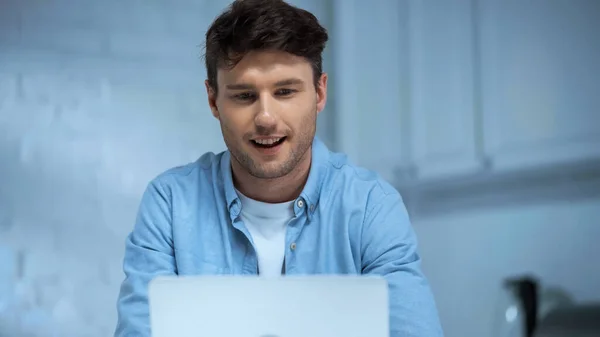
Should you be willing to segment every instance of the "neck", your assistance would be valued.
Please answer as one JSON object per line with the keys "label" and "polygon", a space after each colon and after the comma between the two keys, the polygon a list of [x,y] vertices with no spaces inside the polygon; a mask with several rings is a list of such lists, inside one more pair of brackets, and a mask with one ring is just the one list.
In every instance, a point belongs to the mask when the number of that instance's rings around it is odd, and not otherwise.
{"label": "neck", "polygon": [[299,196],[303,189],[308,178],[311,164],[311,148],[305,154],[294,170],[286,175],[281,177],[270,179],[265,179],[257,178],[251,175],[241,167],[233,157],[231,161],[233,180],[235,186],[241,193],[250,198],[259,201],[270,203],[279,203],[294,200]]}

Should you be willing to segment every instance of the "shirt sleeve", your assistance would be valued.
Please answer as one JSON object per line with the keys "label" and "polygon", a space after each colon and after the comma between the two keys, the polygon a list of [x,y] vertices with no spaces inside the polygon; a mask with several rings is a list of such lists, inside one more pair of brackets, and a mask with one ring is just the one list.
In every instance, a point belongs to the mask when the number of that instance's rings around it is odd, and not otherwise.
{"label": "shirt sleeve", "polygon": [[144,193],[139,208],[134,228],[126,240],[123,267],[125,278],[121,285],[117,303],[118,320],[114,337],[151,336],[150,327],[148,297],[148,284],[155,277],[159,275],[171,275],[176,274],[175,257],[174,258],[171,224],[171,204],[170,199],[163,189],[159,181],[155,179],[149,184]]}
{"label": "shirt sleeve", "polygon": [[361,251],[362,257],[362,268],[363,274],[374,274],[384,276],[388,283],[390,304],[390,337],[442,337],[443,333],[433,295],[427,280],[421,270],[421,260],[417,250],[417,240],[401,197],[398,193],[391,193],[381,197],[372,207],[368,207],[363,226]]}

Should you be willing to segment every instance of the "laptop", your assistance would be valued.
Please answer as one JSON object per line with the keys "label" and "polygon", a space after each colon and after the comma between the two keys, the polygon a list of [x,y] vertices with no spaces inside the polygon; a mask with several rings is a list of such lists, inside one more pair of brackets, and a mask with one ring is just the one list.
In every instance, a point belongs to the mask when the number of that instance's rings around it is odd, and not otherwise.
{"label": "laptop", "polygon": [[384,278],[373,276],[312,276],[286,276],[279,278],[263,278],[255,276],[209,276],[157,277],[149,285],[150,322],[153,337],[338,337],[389,337],[388,285]]}

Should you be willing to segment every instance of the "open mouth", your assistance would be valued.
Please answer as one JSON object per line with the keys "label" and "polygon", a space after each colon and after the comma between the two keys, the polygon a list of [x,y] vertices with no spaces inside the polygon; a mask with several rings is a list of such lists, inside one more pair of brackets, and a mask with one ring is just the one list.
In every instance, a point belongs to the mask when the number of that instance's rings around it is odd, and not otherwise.
{"label": "open mouth", "polygon": [[259,148],[267,149],[276,147],[280,145],[285,141],[286,137],[280,137],[278,138],[254,139],[250,141],[253,145]]}

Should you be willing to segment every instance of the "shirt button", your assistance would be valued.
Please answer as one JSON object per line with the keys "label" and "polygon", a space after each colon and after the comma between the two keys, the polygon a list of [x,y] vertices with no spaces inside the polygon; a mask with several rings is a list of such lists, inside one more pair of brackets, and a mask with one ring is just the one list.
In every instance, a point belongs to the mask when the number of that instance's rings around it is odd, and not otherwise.
{"label": "shirt button", "polygon": [[315,207],[314,204],[311,204],[310,207],[310,211],[313,212]]}
{"label": "shirt button", "polygon": [[296,243],[294,242],[295,243],[291,243],[290,246],[290,250],[294,251],[296,248]]}
{"label": "shirt button", "polygon": [[304,206],[304,201],[301,199],[297,201],[297,205],[300,209],[301,208]]}

